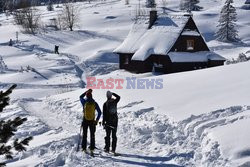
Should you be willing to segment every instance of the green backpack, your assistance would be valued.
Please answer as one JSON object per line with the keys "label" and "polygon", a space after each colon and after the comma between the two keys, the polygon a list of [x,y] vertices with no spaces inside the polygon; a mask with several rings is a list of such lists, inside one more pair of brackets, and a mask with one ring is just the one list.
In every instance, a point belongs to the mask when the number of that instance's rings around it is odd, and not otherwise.
{"label": "green backpack", "polygon": [[85,119],[90,121],[91,120],[95,120],[95,102],[91,101],[92,102],[86,102],[84,106],[84,117]]}

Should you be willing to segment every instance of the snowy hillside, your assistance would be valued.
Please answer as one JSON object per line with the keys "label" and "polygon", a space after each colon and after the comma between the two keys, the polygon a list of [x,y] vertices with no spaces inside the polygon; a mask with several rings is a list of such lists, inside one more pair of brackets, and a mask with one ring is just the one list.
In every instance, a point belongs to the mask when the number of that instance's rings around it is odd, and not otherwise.
{"label": "snowy hillside", "polygon": [[[19,139],[30,135],[34,137],[25,153],[14,153],[14,160],[6,160],[0,156],[0,162],[6,161],[8,166],[12,167],[23,166],[111,166],[168,166],[172,167],[189,166],[250,166],[250,136],[248,132],[250,113],[250,61],[241,63],[200,70],[164,75],[156,75],[151,73],[139,74],[130,73],[119,69],[118,56],[111,52],[121,44],[128,34],[133,24],[138,1],[131,1],[125,6],[125,1],[113,0],[84,2],[76,4],[82,9],[79,25],[72,32],[67,30],[59,31],[50,30],[33,35],[22,33],[17,25],[13,24],[13,18],[0,13],[0,90],[6,90],[10,85],[16,83],[17,87],[11,96],[11,104],[0,116],[1,120],[20,116],[29,118],[15,134]],[[105,80],[109,78],[124,79],[123,89],[111,89],[122,97],[118,105],[119,120],[117,152],[121,153],[121,156],[116,157],[103,153],[105,132],[101,126],[97,125],[96,136],[96,150],[97,156],[93,158],[80,152],[76,152],[79,131],[82,118],[82,107],[78,97],[86,90],[87,79],[90,75]],[[220,11],[224,1],[218,0],[201,1],[199,5],[203,7],[202,11],[193,12],[193,18],[211,50],[220,55],[229,59],[238,57],[240,53],[245,53],[250,56],[250,22],[248,17],[250,10],[240,9],[246,0],[237,0],[234,4],[237,10],[238,18],[237,26],[241,43],[226,43],[217,41],[214,36],[216,31]],[[134,90],[126,88],[128,78],[136,77],[136,82],[160,80],[163,84],[161,89],[138,89],[138,84]],[[55,8],[55,11],[47,11],[46,7],[38,7],[44,24],[48,24],[51,18],[57,17],[57,12],[62,8]],[[101,108],[106,99],[106,89],[93,89],[93,96]],[[179,1],[169,0],[166,5],[168,13],[179,13]],[[8,46],[10,39],[16,40],[16,32],[18,32],[18,42],[12,46]],[[59,54],[54,54],[54,45],[59,45]],[[158,1],[157,10],[161,12],[162,1]],[[139,1],[143,7],[145,2]]]}

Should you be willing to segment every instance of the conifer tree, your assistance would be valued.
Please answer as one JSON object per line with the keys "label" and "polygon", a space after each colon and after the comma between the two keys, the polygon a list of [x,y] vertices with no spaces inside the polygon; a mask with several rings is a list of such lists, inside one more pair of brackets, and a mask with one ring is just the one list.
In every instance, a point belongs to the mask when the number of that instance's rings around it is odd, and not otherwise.
{"label": "conifer tree", "polygon": [[203,8],[198,5],[199,1],[200,0],[181,0],[180,5],[180,9],[186,11],[198,11],[202,9]]}
{"label": "conifer tree", "polygon": [[146,7],[148,8],[152,8],[156,7],[156,3],[155,0],[146,0]]}
{"label": "conifer tree", "polygon": [[217,32],[216,33],[217,39],[221,41],[228,41],[233,42],[238,41],[238,32],[236,29],[236,23],[235,23],[237,20],[237,15],[235,7],[232,5],[233,1],[234,0],[226,0],[225,4],[222,9],[220,13],[219,24],[216,26],[219,28]]}
{"label": "conifer tree", "polygon": [[[15,150],[19,152],[27,150],[25,146],[28,146],[29,141],[32,140],[32,137],[28,137],[24,139],[21,140],[13,138],[15,137],[15,131],[16,133],[18,127],[24,123],[27,119],[28,118],[24,118],[16,117],[15,119],[11,120],[4,120],[0,119],[0,156],[5,156],[6,159],[12,159],[13,152],[11,151]],[[2,111],[3,113],[4,108],[9,105],[9,100],[10,100],[9,96],[17,85],[12,85],[6,92],[0,91],[0,115]],[[5,166],[5,163],[3,162],[1,163],[0,161],[0,166]]]}

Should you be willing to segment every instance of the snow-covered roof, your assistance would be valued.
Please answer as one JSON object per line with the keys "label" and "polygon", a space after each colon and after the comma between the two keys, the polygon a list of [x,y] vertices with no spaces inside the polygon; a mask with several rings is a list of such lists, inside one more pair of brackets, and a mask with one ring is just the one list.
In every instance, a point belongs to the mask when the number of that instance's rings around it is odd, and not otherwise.
{"label": "snow-covered roof", "polygon": [[213,52],[209,51],[202,51],[198,52],[169,52],[168,55],[170,58],[172,62],[207,62],[209,60],[226,60],[226,59],[219,55]]}
{"label": "snow-covered roof", "polygon": [[200,36],[200,33],[194,30],[184,30],[181,35],[186,36]]}
{"label": "snow-covered roof", "polygon": [[142,17],[134,24],[127,37],[124,41],[118,48],[114,50],[114,52],[121,53],[134,53],[132,60],[138,60],[143,61],[147,59],[151,54],[166,55],[169,51],[176,41],[188,20],[190,16],[180,16],[174,15],[176,16],[162,15],[158,15],[157,19],[152,27],[148,30],[149,22],[149,17]]}

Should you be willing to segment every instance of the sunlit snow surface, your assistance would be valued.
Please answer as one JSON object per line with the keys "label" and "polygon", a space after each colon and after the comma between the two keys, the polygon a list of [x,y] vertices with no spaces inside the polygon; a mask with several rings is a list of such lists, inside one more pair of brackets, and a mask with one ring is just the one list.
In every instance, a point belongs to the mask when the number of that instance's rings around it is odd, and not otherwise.
{"label": "sunlit snow surface", "polygon": [[[77,3],[82,10],[79,24],[75,31],[51,31],[30,35],[21,33],[19,27],[13,24],[12,16],[0,15],[0,54],[8,68],[0,75],[0,88],[5,90],[12,84],[16,83],[18,85],[11,96],[12,101],[10,106],[0,115],[0,119],[14,118],[16,115],[29,118],[16,133],[17,138],[29,136],[34,136],[27,151],[22,153],[14,153],[14,159],[6,161],[8,166],[71,166],[171,166],[175,167],[184,166],[238,166],[242,165],[249,166],[250,162],[250,145],[249,141],[250,111],[250,63],[248,62],[188,72],[165,75],[156,75],[151,73],[141,74],[133,74],[119,69],[118,58],[112,51],[119,46],[127,36],[132,28],[135,11],[138,1],[130,1],[130,5],[125,5],[125,1],[102,1]],[[82,116],[82,107],[79,101],[79,96],[84,92],[88,76],[95,76],[100,79],[134,77],[142,79],[157,80],[163,80],[163,89],[126,89],[126,80],[123,85],[123,89],[111,90],[121,95],[121,100],[118,105],[119,120],[117,152],[123,155],[116,158],[103,152],[105,132],[101,126],[97,126],[96,137],[97,156],[93,158],[76,151],[76,149]],[[246,0],[239,0],[234,3],[237,9],[238,19],[237,25],[239,32],[240,43],[225,43],[215,40],[215,32],[220,10],[224,2],[217,0],[207,0],[200,3],[203,8],[201,12],[193,12],[193,18],[211,50],[216,53],[226,58],[237,58],[240,53],[245,53],[250,50],[250,34],[249,11],[241,9]],[[39,7],[43,23],[48,23],[50,18],[56,17],[58,8],[51,12],[46,11],[46,7]],[[93,91],[93,96],[101,108],[106,99],[106,90],[99,89]],[[179,1],[169,0],[167,6],[169,12],[178,14]],[[10,39],[16,40],[17,30],[19,42],[11,47],[7,45]],[[53,54],[54,45],[59,45],[59,55]],[[161,1],[160,0],[157,5],[160,12]]]}

